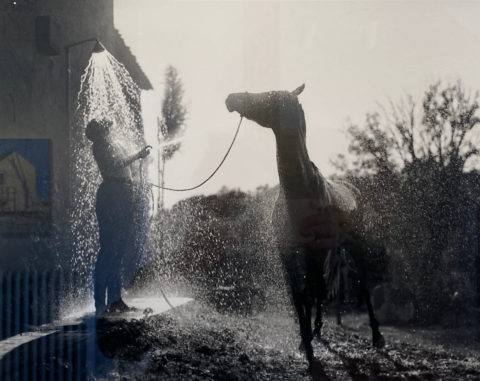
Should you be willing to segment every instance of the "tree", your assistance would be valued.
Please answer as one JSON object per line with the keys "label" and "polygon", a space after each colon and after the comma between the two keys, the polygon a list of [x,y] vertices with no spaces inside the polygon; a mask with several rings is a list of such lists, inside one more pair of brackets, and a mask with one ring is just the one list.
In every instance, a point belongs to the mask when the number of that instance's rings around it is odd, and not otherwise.
{"label": "tree", "polygon": [[[162,128],[161,133],[164,139],[168,141],[172,139],[183,131],[187,113],[187,109],[183,102],[184,91],[182,82],[178,75],[177,71],[173,66],[169,66],[166,70],[165,79],[165,91],[162,106],[162,119],[161,124]],[[175,143],[165,148],[165,157],[167,160],[171,158],[175,152],[179,149],[181,143]]]}
{"label": "tree", "polygon": [[412,296],[419,320],[431,321],[441,316],[440,311],[450,308],[451,295],[462,288],[460,277],[465,276],[457,271],[461,259],[459,254],[471,249],[463,247],[466,218],[477,210],[478,176],[466,172],[472,168],[479,156],[480,140],[478,110],[480,106],[478,93],[467,92],[460,83],[444,85],[439,81],[428,88],[419,107],[411,97],[397,104],[390,102],[389,107],[367,115],[365,127],[351,126],[347,132],[350,140],[349,151],[353,158],[349,164],[344,156],[337,161],[337,167],[352,177],[362,194],[361,204],[365,210],[364,224],[370,228],[374,235],[381,236],[390,253],[390,274],[393,282],[401,289],[407,290]]}
{"label": "tree", "polygon": [[468,161],[479,155],[479,143],[476,128],[480,122],[479,118],[476,114],[479,108],[479,94],[467,93],[460,82],[443,87],[440,82],[430,86],[424,97],[420,114],[412,97],[397,105],[391,102],[389,109],[382,108],[383,113],[372,113],[367,115],[366,123],[364,129],[354,125],[348,129],[348,134],[351,140],[349,150],[355,157],[352,170],[357,174],[389,172],[407,172],[420,163],[429,163],[437,170],[444,170],[448,168],[458,172],[463,172]]}
{"label": "tree", "polygon": [[[174,153],[180,148],[180,142],[165,145],[165,143],[172,140],[184,131],[185,126],[185,122],[187,114],[187,109],[183,102],[184,91],[182,82],[178,75],[176,68],[172,66],[168,66],[165,73],[165,88],[164,97],[162,105],[162,118],[158,120],[158,138],[160,146],[164,146],[159,154],[159,173],[161,181],[161,185],[164,186],[165,168],[165,162],[173,157]],[[162,189],[158,203],[159,209],[163,209],[163,191]]]}

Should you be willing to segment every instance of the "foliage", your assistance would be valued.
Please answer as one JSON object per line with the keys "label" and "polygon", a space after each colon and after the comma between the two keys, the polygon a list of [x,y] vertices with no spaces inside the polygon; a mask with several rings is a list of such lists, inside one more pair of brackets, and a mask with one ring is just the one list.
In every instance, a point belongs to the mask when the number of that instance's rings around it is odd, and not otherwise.
{"label": "foliage", "polygon": [[[182,82],[178,75],[176,68],[172,66],[168,66],[165,72],[165,87],[164,98],[162,104],[162,118],[158,120],[158,137],[159,143],[163,147],[159,156],[159,173],[160,185],[163,187],[165,183],[165,164],[167,160],[171,159],[181,146],[181,142],[171,143],[165,146],[164,143],[170,141],[182,133],[185,127],[185,122],[187,114],[187,108],[183,103],[183,99],[184,91]],[[164,196],[164,190],[161,189],[157,202],[159,210],[163,210]]]}
{"label": "foliage", "polygon": [[448,169],[461,172],[465,169],[467,162],[479,155],[479,145],[477,129],[480,120],[476,114],[479,108],[478,93],[472,94],[466,92],[461,83],[444,86],[439,82],[429,87],[424,96],[420,112],[412,97],[397,105],[391,102],[389,109],[382,108],[384,113],[371,113],[367,115],[365,126],[361,128],[355,125],[351,126],[348,131],[351,142],[349,149],[356,159],[353,163],[353,172],[357,174],[386,172],[395,173],[413,171],[417,170],[417,166],[429,165],[436,170]]}
{"label": "foliage", "polygon": [[271,213],[276,190],[263,186],[253,193],[246,193],[236,190],[223,189],[218,194],[207,196],[196,196],[181,201],[160,216],[155,226],[160,229],[163,224],[164,230],[163,239],[159,241],[160,233],[151,235],[156,239],[157,265],[160,271],[168,271],[187,280],[199,294],[223,287],[236,287],[263,290],[269,286],[283,282],[283,277],[279,276],[276,252],[271,234]]}
{"label": "foliage", "polygon": [[479,179],[475,172],[467,173],[478,159],[479,138],[478,127],[480,120],[477,115],[479,104],[478,94],[468,93],[460,83],[446,86],[439,82],[426,89],[420,109],[410,96],[406,102],[395,104],[391,101],[388,109],[382,108],[382,113],[368,114],[364,128],[352,126],[347,130],[350,141],[349,151],[354,158],[349,166],[345,158],[337,161],[337,165],[356,185],[361,191],[360,205],[364,213],[363,225],[370,235],[383,241],[388,248],[390,263],[390,275],[393,287],[404,294],[408,294],[416,308],[417,318],[425,322],[435,321],[452,307],[453,295],[460,294],[464,301],[464,309],[469,309],[473,288],[471,282],[462,282],[462,278],[472,278],[471,269],[462,268],[461,262],[475,250],[473,246],[466,245],[465,233],[473,215],[476,222],[478,185]]}
{"label": "foliage", "polygon": [[[165,91],[162,106],[162,119],[160,123],[161,133],[164,139],[167,140],[171,139],[178,135],[183,129],[187,114],[187,109],[183,102],[184,91],[182,82],[178,75],[176,68],[172,66],[168,66],[165,73]],[[180,147],[180,143],[176,143],[164,148],[164,160],[169,160]]]}

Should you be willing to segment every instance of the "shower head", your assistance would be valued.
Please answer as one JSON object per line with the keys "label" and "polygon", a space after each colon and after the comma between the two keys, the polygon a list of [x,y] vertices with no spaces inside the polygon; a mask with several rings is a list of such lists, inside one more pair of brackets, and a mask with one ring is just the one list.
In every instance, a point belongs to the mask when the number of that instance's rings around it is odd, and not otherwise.
{"label": "shower head", "polygon": [[96,40],[96,43],[93,49],[93,53],[100,53],[106,50],[102,43],[98,40]]}

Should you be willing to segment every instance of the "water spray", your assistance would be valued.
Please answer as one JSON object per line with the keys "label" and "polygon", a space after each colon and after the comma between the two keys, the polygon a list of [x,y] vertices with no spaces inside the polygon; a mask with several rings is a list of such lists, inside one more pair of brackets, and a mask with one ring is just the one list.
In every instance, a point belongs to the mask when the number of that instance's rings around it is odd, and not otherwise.
{"label": "water spray", "polygon": [[71,117],[70,112],[71,114],[71,101],[70,97],[71,79],[71,67],[70,52],[71,48],[82,45],[86,43],[92,42],[96,42],[92,53],[98,53],[104,51],[105,49],[102,43],[96,38],[91,38],[72,43],[65,46],[66,62],[66,77],[67,81],[66,84],[67,114],[67,123],[68,127],[70,127]]}
{"label": "water spray", "polygon": [[[71,99],[70,95],[71,91],[71,63],[70,54],[71,48],[82,45],[86,43],[97,41],[94,50],[100,42],[97,38],[89,38],[69,44],[64,47],[65,51],[65,55],[66,85],[66,123],[68,134],[68,143],[71,139]],[[69,171],[68,182],[68,205],[70,205],[72,201],[71,188],[72,190],[72,177]],[[70,163],[72,158],[70,147],[68,149],[68,159]]]}
{"label": "water spray", "polygon": [[[70,186],[71,191],[70,210],[73,258],[72,264],[86,279],[92,268],[98,251],[98,232],[95,213],[95,194],[100,184],[100,177],[90,150],[90,143],[86,138],[84,131],[86,124],[93,119],[108,119],[113,122],[111,134],[112,138],[123,146],[127,152],[134,152],[145,146],[140,110],[140,89],[133,80],[125,67],[112,56],[98,39],[87,39],[65,47],[67,54],[67,71],[70,71],[69,52],[70,48],[84,43],[95,42],[89,62],[82,76],[71,130],[69,127],[70,155],[71,159]],[[164,187],[164,189],[175,191],[186,191],[196,189],[208,182],[218,171],[228,156],[238,135],[242,120],[240,119],[235,135],[226,153],[217,167],[204,181],[194,187],[179,189]],[[144,231],[139,225],[139,235],[136,242],[141,242]],[[169,306],[173,307],[164,292],[159,290]],[[68,116],[70,123],[70,100],[67,100],[69,105]],[[68,75],[68,91],[70,96],[70,80]],[[145,185],[145,178],[137,179]],[[140,257],[136,259],[140,262],[146,260]],[[169,140],[166,145],[176,143]],[[143,170],[139,168],[135,173],[139,173]],[[150,185],[160,188],[159,184]],[[139,249],[139,254],[142,255],[143,250]],[[144,210],[138,210],[141,215]]]}
{"label": "water spray", "polygon": [[[88,283],[99,247],[97,223],[95,212],[95,195],[101,181],[100,176],[91,151],[91,144],[85,136],[85,127],[91,119],[107,119],[113,122],[111,133],[112,140],[122,146],[126,152],[135,152],[145,145],[140,108],[140,90],[125,67],[113,57],[97,39],[89,39],[67,46],[67,51],[74,46],[95,41],[91,56],[82,76],[72,120],[72,127],[68,129],[70,149],[70,208],[69,213],[72,250],[72,260],[71,265]],[[142,264],[146,259],[144,244],[148,220],[144,218],[148,200],[138,209],[139,221],[135,242],[135,252],[139,254],[135,261]],[[134,171],[135,175],[134,181],[144,185],[145,180],[141,173],[140,163],[136,162]],[[147,197],[145,188],[141,196]]]}

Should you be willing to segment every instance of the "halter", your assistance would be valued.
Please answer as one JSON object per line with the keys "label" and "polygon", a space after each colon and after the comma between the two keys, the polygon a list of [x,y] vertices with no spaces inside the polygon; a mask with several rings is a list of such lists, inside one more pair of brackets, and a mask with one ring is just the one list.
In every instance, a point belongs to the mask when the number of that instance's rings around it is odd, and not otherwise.
{"label": "halter", "polygon": [[210,174],[207,178],[197,185],[189,188],[171,188],[151,183],[149,183],[151,186],[170,191],[181,192],[194,190],[202,186],[210,180],[218,171],[224,163],[230,152],[235,142],[239,132],[241,124],[243,120],[243,116],[241,116],[238,126],[232,141],[226,153],[215,170]]}

